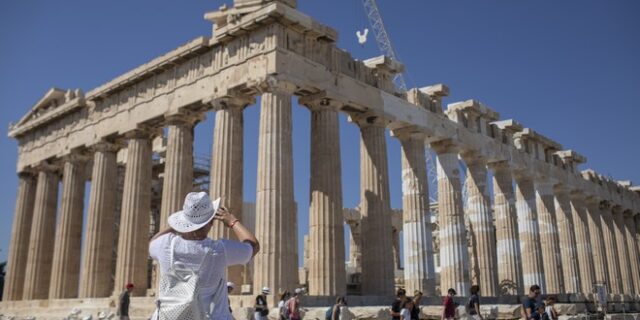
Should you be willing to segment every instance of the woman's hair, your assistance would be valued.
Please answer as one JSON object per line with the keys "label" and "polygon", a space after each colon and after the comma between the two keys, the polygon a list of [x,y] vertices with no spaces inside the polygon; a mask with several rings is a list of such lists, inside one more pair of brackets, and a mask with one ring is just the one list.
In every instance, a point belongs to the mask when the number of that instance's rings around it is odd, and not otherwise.
{"label": "woman's hair", "polygon": [[286,299],[286,298],[290,296],[290,292],[287,290],[284,291],[284,292],[280,294],[280,300],[282,301]]}
{"label": "woman's hair", "polygon": [[347,305],[347,302],[345,297],[343,296],[339,296],[336,301],[336,304],[344,303],[342,304]]}
{"label": "woman's hair", "polygon": [[478,285],[475,285],[471,286],[470,290],[471,294],[477,294],[479,292],[480,288]]}
{"label": "woman's hair", "polygon": [[403,301],[401,305],[401,308],[405,308],[408,304],[412,304],[413,306],[413,302],[414,303],[412,299],[407,299]]}
{"label": "woman's hair", "polygon": [[555,303],[556,299],[556,297],[554,296],[548,296],[546,299],[546,303],[549,304]]}

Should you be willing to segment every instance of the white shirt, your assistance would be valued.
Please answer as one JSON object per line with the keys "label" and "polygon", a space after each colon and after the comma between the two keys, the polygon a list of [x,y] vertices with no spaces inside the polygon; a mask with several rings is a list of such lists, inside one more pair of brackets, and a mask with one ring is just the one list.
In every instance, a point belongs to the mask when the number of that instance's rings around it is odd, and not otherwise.
{"label": "white shirt", "polygon": [[401,308],[400,316],[402,320],[411,320],[411,314],[409,310],[410,309],[403,308],[402,310]]}
{"label": "white shirt", "polygon": [[[187,267],[198,271],[201,284],[200,301],[202,306],[214,305],[214,309],[209,311],[212,319],[232,319],[229,309],[227,291],[222,289],[223,295],[219,297],[213,297],[214,293],[220,283],[226,286],[226,278],[225,271],[227,266],[239,264],[246,264],[252,257],[253,250],[250,244],[225,239],[213,240],[208,238],[203,240],[186,240],[172,233],[168,233],[159,237],[151,242],[149,248],[150,256],[159,262],[161,275],[170,269],[170,247],[171,241],[175,236],[174,261],[183,263]],[[200,269],[200,263],[207,252],[209,253],[203,264],[207,267]]]}

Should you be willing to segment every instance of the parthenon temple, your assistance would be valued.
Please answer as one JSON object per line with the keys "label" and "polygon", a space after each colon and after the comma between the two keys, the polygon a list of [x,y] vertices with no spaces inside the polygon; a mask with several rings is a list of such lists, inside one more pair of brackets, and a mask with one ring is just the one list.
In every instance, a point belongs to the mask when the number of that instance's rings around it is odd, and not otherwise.
{"label": "parthenon temple", "polygon": [[[257,289],[267,285],[275,293],[303,286],[308,287],[307,306],[318,306],[318,318],[324,319],[324,308],[339,295],[349,295],[354,314],[377,305],[383,315],[398,285],[411,293],[418,289],[426,294],[422,318],[440,318],[433,309],[451,287],[462,297],[469,295],[470,285],[479,284],[485,305],[496,306],[487,313],[489,318],[519,318],[519,300],[535,283],[541,286],[543,295],[557,295],[563,315],[590,314],[604,295],[607,313],[640,312],[640,188],[627,181],[616,181],[584,167],[585,157],[517,121],[500,117],[499,113],[477,100],[443,103],[450,90],[444,83],[398,91],[392,80],[405,67],[399,62],[384,56],[360,61],[336,46],[338,32],[297,10],[296,0],[234,0],[234,5],[204,15],[214,25],[211,37],[199,37],[90,91],[51,88],[20,121],[10,126],[9,136],[19,141],[17,169],[19,181],[1,314],[46,319],[78,307],[86,313],[115,311],[115,300],[126,282],[135,282],[132,319],[146,319],[153,310],[157,279],[148,251],[149,236],[165,225],[169,214],[181,209],[186,193],[203,188],[252,226],[262,247],[250,265],[229,268],[228,279],[239,285],[231,298],[234,309],[251,308]],[[310,152],[310,204],[295,204],[293,182],[292,97],[310,111]],[[360,203],[356,209],[343,209],[339,116],[342,112],[360,132]],[[256,204],[243,203],[243,110],[259,102],[259,121]],[[401,145],[402,168],[402,208],[391,208],[386,139],[388,131]],[[210,164],[199,164],[193,153],[194,127],[206,117],[216,115]],[[297,250],[297,206],[309,205],[309,228],[304,253]],[[429,180],[437,178],[437,200],[429,201]],[[212,238],[229,237],[228,228],[213,228]],[[427,159],[433,153],[436,171],[427,170]],[[86,182],[90,182],[88,208],[84,207]],[[305,255],[303,273],[298,268],[298,255]],[[351,239],[345,239],[344,228],[350,228]],[[81,230],[86,211],[86,231]]]}

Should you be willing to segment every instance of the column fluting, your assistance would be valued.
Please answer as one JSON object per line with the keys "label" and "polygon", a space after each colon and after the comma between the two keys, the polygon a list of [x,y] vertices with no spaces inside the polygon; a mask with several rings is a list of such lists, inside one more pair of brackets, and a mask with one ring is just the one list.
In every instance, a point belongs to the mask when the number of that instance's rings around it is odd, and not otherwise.
{"label": "column fluting", "polygon": [[590,197],[586,199],[586,209],[588,221],[590,237],[590,241],[592,249],[592,258],[593,260],[595,281],[601,284],[606,284],[610,291],[609,280],[609,276],[607,258],[604,241],[604,226],[601,220],[599,206],[599,202],[594,198]]}
{"label": "column fluting", "polygon": [[[359,121],[361,135],[360,144],[360,210],[362,218],[361,224],[362,240],[361,244],[362,272],[362,292],[373,295],[384,295],[393,293],[394,283],[394,267],[392,254],[393,250],[391,217],[388,170],[387,149],[384,123],[375,121],[371,122]],[[385,252],[389,254],[379,254]]]}
{"label": "column fluting", "polygon": [[93,147],[94,152],[90,194],[89,198],[88,219],[86,229],[79,295],[80,298],[87,298],[108,297],[112,292],[111,282],[112,272],[111,264],[114,239],[113,227],[115,220],[117,181],[118,172],[116,158],[117,146],[109,143],[101,143]]}
{"label": "column fluting", "polygon": [[487,181],[487,171],[486,162],[472,156],[463,157],[467,167],[466,178],[467,201],[466,212],[470,224],[470,228],[476,247],[476,256],[471,258],[476,261],[477,268],[479,271],[479,283],[481,295],[487,297],[494,297],[498,296],[498,277],[496,241],[490,202],[488,192],[486,185]]}
{"label": "column fluting", "polygon": [[634,220],[633,213],[630,211],[625,211],[624,214],[625,232],[625,236],[627,244],[627,248],[630,260],[632,278],[634,282],[634,294],[639,296],[640,292],[640,256],[637,245],[636,240],[637,229]]}
{"label": "column fluting", "polygon": [[579,276],[577,250],[575,231],[576,227],[573,220],[572,211],[568,190],[561,186],[555,187],[555,204],[556,218],[559,242],[562,271],[562,276],[564,287],[564,292],[569,294],[582,292],[580,279]]}
{"label": "column fluting", "polygon": [[615,231],[615,225],[613,219],[612,209],[610,203],[605,201],[601,201],[599,206],[601,223],[603,230],[603,235],[605,250],[609,282],[607,284],[610,293],[617,294],[621,294],[623,289],[620,268]]}
{"label": "column fluting", "polygon": [[7,270],[4,288],[3,299],[7,301],[14,301],[22,299],[28,253],[31,228],[34,208],[36,185],[36,180],[32,172],[25,171],[18,174],[19,183],[18,187],[14,218],[12,229],[10,247],[7,262]]}
{"label": "column fluting", "polygon": [[403,199],[403,227],[404,249],[404,284],[407,292],[412,293],[417,289],[428,296],[435,295],[436,276],[434,262],[434,255],[431,224],[431,214],[429,204],[429,190],[427,173],[424,141],[422,137],[399,137],[401,144],[402,181]]}
{"label": "column fluting", "polygon": [[546,288],[545,294],[555,294],[564,293],[560,252],[559,240],[557,228],[555,206],[553,187],[553,183],[540,179],[535,179],[534,184],[536,199],[536,206],[538,217],[539,229]]}
{"label": "column fluting", "polygon": [[617,250],[617,254],[619,258],[619,262],[621,279],[621,284],[622,294],[631,295],[635,290],[632,275],[630,256],[627,246],[625,235],[626,233],[625,228],[624,213],[620,207],[614,207],[612,211],[613,215],[613,223],[615,234]]}
{"label": "column fluting", "polygon": [[586,204],[583,193],[574,192],[570,194],[570,202],[573,224],[575,230],[576,252],[578,264],[581,292],[585,294],[591,294],[595,278],[593,252],[590,235],[588,214],[586,208]]}
{"label": "column fluting", "polygon": [[518,224],[520,247],[520,251],[522,259],[523,284],[521,293],[527,294],[531,285],[539,285],[544,292],[547,292],[544,274],[538,219],[536,204],[536,197],[532,179],[524,175],[515,174],[516,204],[516,208],[518,219]]}
{"label": "column fluting", "polygon": [[308,263],[309,273],[309,295],[333,296],[346,294],[346,281],[344,235],[342,205],[342,193],[339,122],[338,113],[327,101],[320,101],[306,103],[311,112],[310,199],[309,216],[309,259]]}
{"label": "column fluting", "polygon": [[86,162],[81,156],[71,155],[64,163],[60,212],[56,231],[51,280],[49,291],[49,299],[65,299],[78,297],[78,290],[80,266],[81,249],[86,171]]}
{"label": "column fluting", "polygon": [[126,166],[120,223],[116,269],[114,288],[114,292],[118,292],[128,283],[133,283],[135,287],[132,293],[133,296],[142,296],[146,294],[147,286],[149,231],[151,203],[151,186],[152,168],[151,139],[148,133],[141,131],[135,131],[127,134],[127,147]]}
{"label": "column fluting", "polygon": [[519,240],[517,214],[515,204],[516,201],[513,186],[513,179],[511,171],[506,162],[496,162],[489,165],[493,172],[494,211],[496,230],[498,282],[499,290],[501,295],[518,295],[522,290],[522,271]]}
{"label": "column fluting", "polygon": [[470,287],[470,268],[462,198],[462,188],[460,178],[460,169],[458,159],[458,149],[449,141],[441,141],[430,145],[437,154],[438,196],[438,208],[440,255],[441,295],[446,296],[448,288],[454,288],[460,296],[468,296]]}
{"label": "column fluting", "polygon": [[270,287],[273,292],[282,292],[295,287],[298,278],[297,265],[295,260],[297,240],[295,236],[295,214],[293,188],[292,124],[292,112],[291,97],[292,91],[276,88],[271,92],[267,92],[262,95],[261,101],[258,154],[258,164],[256,202],[256,236],[261,244],[261,249],[254,259],[254,276],[253,285],[256,290],[264,286]]}
{"label": "column fluting", "polygon": [[55,233],[55,227],[58,193],[59,174],[52,168],[42,168],[38,175],[38,179],[35,197],[33,220],[29,243],[29,254],[27,260],[23,296],[23,300],[47,299],[49,292]]}

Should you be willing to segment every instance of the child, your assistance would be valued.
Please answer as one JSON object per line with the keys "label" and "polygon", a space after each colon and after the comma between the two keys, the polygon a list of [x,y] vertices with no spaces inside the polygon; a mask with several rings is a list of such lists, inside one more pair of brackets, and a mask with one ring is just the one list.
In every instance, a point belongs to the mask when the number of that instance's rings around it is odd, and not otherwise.
{"label": "child", "polygon": [[411,315],[413,311],[414,305],[414,303],[412,299],[407,299],[403,304],[400,312],[401,320],[411,320]]}
{"label": "child", "polygon": [[556,300],[554,296],[550,296],[546,299],[545,304],[545,309],[544,311],[550,320],[557,320],[558,316],[557,312],[554,307],[555,301]]}

